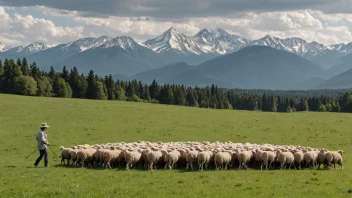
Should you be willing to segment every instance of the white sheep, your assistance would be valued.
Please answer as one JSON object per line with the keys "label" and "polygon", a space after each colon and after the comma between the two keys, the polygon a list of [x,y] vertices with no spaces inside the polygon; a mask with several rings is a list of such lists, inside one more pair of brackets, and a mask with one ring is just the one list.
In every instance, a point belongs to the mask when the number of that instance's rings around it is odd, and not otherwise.
{"label": "white sheep", "polygon": [[156,170],[156,165],[162,157],[162,152],[160,150],[153,148],[155,150],[153,150],[147,154],[148,165],[148,169],[151,170],[153,170],[153,165]]}
{"label": "white sheep", "polygon": [[209,151],[201,151],[203,152],[199,152],[197,156],[197,160],[200,172],[201,171],[203,171],[204,166],[206,170],[208,169],[208,165],[210,161],[211,155]]}
{"label": "white sheep", "polygon": [[61,165],[64,165],[65,164],[65,160],[67,160],[66,166],[67,165],[69,165],[71,157],[70,152],[74,149],[70,148],[66,148],[62,146],[60,146],[61,153],[60,157],[61,155]]}
{"label": "white sheep", "polygon": [[269,167],[270,170],[272,166],[272,164],[275,160],[276,154],[272,151],[264,151],[262,154],[262,158],[261,171],[263,167],[264,164],[266,168],[267,171]]}
{"label": "white sheep", "polygon": [[240,152],[238,157],[239,163],[239,170],[241,170],[244,166],[246,170],[247,168],[248,170],[248,166],[247,165],[249,161],[250,161],[253,156],[253,152],[255,151],[251,152],[253,151],[242,151],[244,152]]}
{"label": "white sheep", "polygon": [[278,161],[280,164],[280,169],[285,169],[285,165],[289,164],[289,170],[292,164],[295,166],[294,163],[294,155],[290,152],[279,152],[278,155]]}
{"label": "white sheep", "polygon": [[326,152],[326,156],[327,166],[331,166],[329,165],[332,164],[334,165],[334,169],[336,168],[336,164],[339,164],[341,168],[342,171],[343,169],[343,161],[342,156],[344,152],[341,150],[337,151],[338,152],[334,151],[331,151],[327,153]]}
{"label": "white sheep", "polygon": [[226,170],[228,166],[228,165],[231,161],[232,157],[231,159],[232,153],[228,152],[219,152],[215,155],[215,159],[214,159],[216,170],[222,169],[220,170]]}
{"label": "white sheep", "polygon": [[130,169],[137,163],[141,160],[141,152],[140,152],[136,150],[125,150],[123,151],[125,162],[126,160],[126,170],[129,170]]}
{"label": "white sheep", "polygon": [[187,163],[186,170],[190,167],[192,171],[193,169],[193,165],[196,164],[197,160],[197,156],[199,152],[195,150],[193,151],[188,151],[186,155],[186,161]]}
{"label": "white sheep", "polygon": [[301,166],[304,159],[304,153],[301,151],[299,150],[295,152],[294,155],[294,163],[296,163],[298,167],[298,169],[301,169]]}
{"label": "white sheep", "polygon": [[175,166],[178,161],[178,160],[181,156],[180,152],[176,150],[174,150],[166,154],[165,158],[165,162],[166,162],[165,168],[168,167],[169,167],[170,170]]}

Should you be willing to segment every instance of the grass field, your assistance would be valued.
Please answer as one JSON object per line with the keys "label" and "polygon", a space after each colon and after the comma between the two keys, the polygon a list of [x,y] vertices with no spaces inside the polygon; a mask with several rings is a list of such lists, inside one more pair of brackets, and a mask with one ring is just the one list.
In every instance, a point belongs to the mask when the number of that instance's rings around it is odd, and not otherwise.
{"label": "grass field", "polygon": [[[288,114],[222,110],[216,110],[112,101],[97,101],[0,95],[0,197],[311,197],[348,197],[352,196],[348,191],[352,189],[352,151],[352,114],[332,113],[294,113]],[[230,170],[226,171],[184,172],[179,170],[169,171],[160,170],[152,172],[146,171],[102,170],[56,167],[60,159],[55,159],[49,149],[49,168],[32,168],[38,152],[24,160],[28,154],[36,149],[35,135],[41,122],[47,122],[51,127],[48,132],[48,139],[57,153],[60,145],[67,146],[87,143],[89,144],[140,140],[151,141],[223,141],[299,145],[315,147],[323,147],[333,150],[341,149],[345,151],[344,160],[344,170],[302,170],[268,171],[250,170],[244,171]],[[42,161],[40,167],[44,166]]]}

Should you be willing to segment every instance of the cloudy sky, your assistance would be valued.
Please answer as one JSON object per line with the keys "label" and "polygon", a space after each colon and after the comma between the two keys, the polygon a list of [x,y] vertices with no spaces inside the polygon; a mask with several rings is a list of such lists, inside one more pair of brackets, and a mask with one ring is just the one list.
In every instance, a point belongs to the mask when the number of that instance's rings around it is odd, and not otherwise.
{"label": "cloudy sky", "polygon": [[239,35],[249,39],[256,39],[268,34],[282,38],[291,37],[300,37],[310,41],[315,41],[325,44],[347,43],[352,41],[352,0],[0,0],[0,42],[11,46],[28,44],[35,41],[41,41],[51,45],[68,42],[84,37],[98,37],[104,35],[113,37],[127,35],[141,41],[157,36],[172,26],[179,31],[188,35],[193,35],[205,27],[210,29],[219,27],[231,33]]}

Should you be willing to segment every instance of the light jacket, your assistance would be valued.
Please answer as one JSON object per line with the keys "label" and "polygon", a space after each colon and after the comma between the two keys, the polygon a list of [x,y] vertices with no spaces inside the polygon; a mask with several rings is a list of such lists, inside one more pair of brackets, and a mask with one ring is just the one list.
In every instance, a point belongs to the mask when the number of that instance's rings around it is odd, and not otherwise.
{"label": "light jacket", "polygon": [[45,132],[41,130],[39,130],[36,136],[36,139],[38,143],[37,146],[38,150],[40,150],[47,149],[48,139],[47,141],[47,136]]}

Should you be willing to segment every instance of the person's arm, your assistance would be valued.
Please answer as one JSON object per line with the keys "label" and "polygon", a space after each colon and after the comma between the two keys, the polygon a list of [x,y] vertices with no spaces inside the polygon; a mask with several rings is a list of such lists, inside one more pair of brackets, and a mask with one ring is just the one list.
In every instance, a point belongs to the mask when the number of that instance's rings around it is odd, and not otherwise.
{"label": "person's arm", "polygon": [[46,145],[49,145],[49,143],[45,140],[42,132],[39,133],[39,138],[38,139],[43,143]]}

